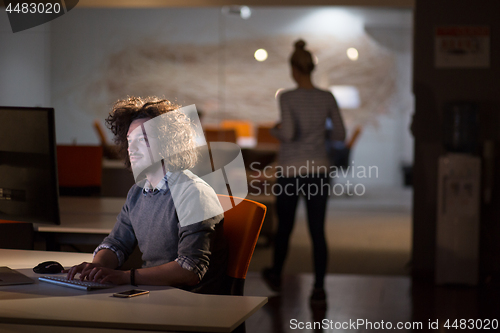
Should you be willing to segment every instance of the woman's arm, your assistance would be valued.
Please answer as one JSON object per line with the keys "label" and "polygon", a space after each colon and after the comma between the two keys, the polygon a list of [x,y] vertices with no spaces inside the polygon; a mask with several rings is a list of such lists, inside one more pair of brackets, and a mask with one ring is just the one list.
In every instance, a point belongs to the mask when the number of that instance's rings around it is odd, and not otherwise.
{"label": "woman's arm", "polygon": [[340,141],[344,141],[345,139],[346,133],[344,123],[336,100],[334,96],[332,95],[331,95],[333,100],[332,103],[330,110],[330,118],[332,122],[333,128],[334,129],[330,132],[331,134],[330,139],[333,140]]}
{"label": "woman's arm", "polygon": [[292,111],[287,99],[286,94],[282,94],[280,97],[281,121],[278,125],[271,130],[271,134],[273,135],[282,142],[291,142],[294,140],[296,131]]}

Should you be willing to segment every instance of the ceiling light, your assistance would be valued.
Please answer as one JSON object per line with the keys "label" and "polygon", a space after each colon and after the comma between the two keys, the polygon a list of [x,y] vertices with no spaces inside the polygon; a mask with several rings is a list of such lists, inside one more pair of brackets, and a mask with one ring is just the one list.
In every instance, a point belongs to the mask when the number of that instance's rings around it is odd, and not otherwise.
{"label": "ceiling light", "polygon": [[359,56],[357,49],[353,48],[349,48],[347,51],[347,55],[350,60],[354,61],[358,60]]}
{"label": "ceiling light", "polygon": [[239,15],[241,18],[246,19],[250,18],[251,14],[251,10],[248,6],[244,6],[232,5],[230,6],[223,6],[222,8],[222,12],[227,15]]}
{"label": "ceiling light", "polygon": [[240,10],[240,14],[241,18],[246,19],[250,18],[251,14],[251,11],[249,7],[245,6],[241,6]]}
{"label": "ceiling light", "polygon": [[261,62],[265,61],[268,57],[268,54],[266,50],[264,49],[259,49],[255,51],[254,56],[256,60]]}

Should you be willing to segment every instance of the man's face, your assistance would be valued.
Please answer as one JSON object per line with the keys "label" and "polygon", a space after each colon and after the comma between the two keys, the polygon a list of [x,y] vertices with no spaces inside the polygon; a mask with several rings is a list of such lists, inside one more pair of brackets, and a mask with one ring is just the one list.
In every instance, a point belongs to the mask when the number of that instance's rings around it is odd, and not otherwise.
{"label": "man's face", "polygon": [[153,164],[151,154],[150,146],[147,134],[143,132],[143,124],[149,120],[149,118],[135,119],[130,125],[127,133],[128,147],[129,158],[134,176],[137,180],[137,176],[145,169]]}

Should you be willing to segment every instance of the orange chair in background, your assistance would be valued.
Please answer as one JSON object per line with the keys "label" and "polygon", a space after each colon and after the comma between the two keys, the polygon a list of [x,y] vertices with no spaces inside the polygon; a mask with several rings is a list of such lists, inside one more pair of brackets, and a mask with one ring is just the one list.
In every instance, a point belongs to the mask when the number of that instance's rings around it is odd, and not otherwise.
{"label": "orange chair in background", "polygon": [[238,295],[242,296],[244,292],[244,285],[247,272],[260,232],[267,210],[266,206],[254,201],[219,194],[218,198],[224,210],[224,234],[228,243],[229,251],[229,256],[227,272],[228,281],[227,286],[229,295]]}
{"label": "orange chair in background", "polygon": [[257,144],[278,144],[280,143],[278,139],[273,136],[270,131],[273,126],[271,126],[259,125],[257,129]]}
{"label": "orange chair in background", "polygon": [[109,159],[120,159],[119,153],[118,152],[118,148],[114,145],[109,144],[105,134],[105,132],[101,124],[98,120],[94,120],[93,125],[94,129],[95,129],[102,147],[103,151],[103,156]]}
{"label": "orange chair in background", "polygon": [[32,223],[4,220],[0,220],[0,248],[7,249],[14,249],[33,250],[34,246],[34,232]]}
{"label": "orange chair in background", "polygon": [[98,135],[100,141],[102,145],[108,145],[107,139],[101,124],[98,120],[94,120],[93,125]]}
{"label": "orange chair in background", "polygon": [[244,137],[253,137],[254,135],[253,130],[253,126],[252,122],[243,120],[225,120],[220,123],[221,128],[226,129],[234,129],[236,132],[236,136],[237,138]]}
{"label": "orange chair in background", "polygon": [[100,146],[87,146],[65,145],[57,145],[57,152],[58,175],[60,191],[62,195],[86,195],[99,194],[102,181],[102,166],[103,148]]}
{"label": "orange chair in background", "polygon": [[236,131],[233,129],[226,129],[214,128],[206,127],[204,130],[206,142],[208,143],[213,142],[229,142],[236,143],[237,138]]}
{"label": "orange chair in background", "polygon": [[359,135],[360,137],[362,131],[362,127],[358,125],[359,126],[356,126],[352,135],[350,139],[347,141],[346,146],[351,150],[359,138]]}

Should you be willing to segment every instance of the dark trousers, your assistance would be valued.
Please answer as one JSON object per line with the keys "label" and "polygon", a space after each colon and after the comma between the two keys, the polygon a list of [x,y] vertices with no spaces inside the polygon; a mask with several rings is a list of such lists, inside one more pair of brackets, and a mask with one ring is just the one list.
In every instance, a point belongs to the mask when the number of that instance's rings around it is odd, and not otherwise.
{"label": "dark trousers", "polygon": [[315,174],[302,177],[294,177],[288,178],[282,177],[278,178],[278,182],[281,192],[277,197],[276,205],[279,222],[278,229],[275,238],[274,260],[273,273],[280,275],[288,252],[289,240],[294,225],[296,209],[300,195],[305,196],[309,229],[313,246],[314,267],[315,273],[315,288],[323,288],[326,271],[328,256],[328,251],[326,242],[324,229],[326,210],[329,192],[329,177],[326,175],[319,175]]}

